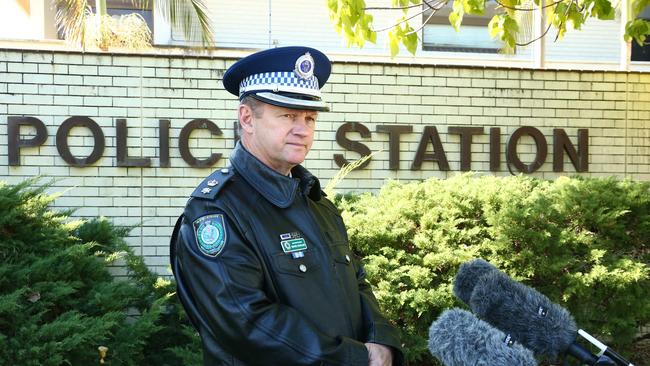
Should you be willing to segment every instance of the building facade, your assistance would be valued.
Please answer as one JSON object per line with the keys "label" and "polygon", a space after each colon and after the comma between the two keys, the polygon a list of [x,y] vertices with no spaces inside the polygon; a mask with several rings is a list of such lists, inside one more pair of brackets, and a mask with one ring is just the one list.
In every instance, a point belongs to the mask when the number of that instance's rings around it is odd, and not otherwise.
{"label": "building facade", "polygon": [[[333,60],[333,74],[323,90],[332,112],[320,113],[314,147],[304,165],[327,183],[343,164],[372,153],[371,159],[336,186],[336,192],[377,191],[388,178],[406,181],[448,177],[468,171],[503,176],[522,174],[551,179],[564,175],[573,175],[650,180],[650,72],[641,70],[648,65],[631,62],[621,71],[620,57],[609,61],[548,65],[542,69],[534,67],[534,60],[517,61],[499,54],[472,55],[424,50],[415,57],[403,55],[391,60],[382,48],[358,50],[328,46],[324,38],[311,35]],[[12,184],[40,174],[44,180],[56,179],[52,191],[63,192],[55,206],[76,209],[76,217],[106,216],[118,224],[137,225],[128,241],[158,273],[168,274],[168,240],[174,223],[194,187],[213,170],[228,165],[228,155],[236,140],[236,98],[225,91],[220,80],[228,66],[256,49],[267,47],[260,42],[219,48],[206,53],[159,47],[140,53],[119,51],[68,51],[61,43],[7,40],[0,42],[0,178]],[[309,39],[307,35],[290,40],[290,34],[275,43],[288,46]],[[259,2],[279,6],[281,0]]]}

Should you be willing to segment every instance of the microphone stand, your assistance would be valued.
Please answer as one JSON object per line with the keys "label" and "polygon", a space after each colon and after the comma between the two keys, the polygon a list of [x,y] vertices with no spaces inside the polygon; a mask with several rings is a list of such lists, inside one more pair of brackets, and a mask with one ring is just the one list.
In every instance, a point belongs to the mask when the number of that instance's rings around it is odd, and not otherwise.
{"label": "microphone stand", "polygon": [[[578,359],[583,365],[594,366],[634,366],[634,365],[589,334],[580,328],[577,333],[586,339],[600,350],[597,356],[581,345],[575,342],[569,347],[566,353]],[[565,357],[564,364],[565,366],[569,366],[567,359]]]}
{"label": "microphone stand", "polygon": [[[587,349],[581,345],[574,342],[568,349],[566,353],[576,358],[580,361],[582,365],[597,366],[620,366],[608,357],[604,355],[597,356],[592,353]],[[565,366],[569,366],[567,359],[565,357],[564,364]]]}

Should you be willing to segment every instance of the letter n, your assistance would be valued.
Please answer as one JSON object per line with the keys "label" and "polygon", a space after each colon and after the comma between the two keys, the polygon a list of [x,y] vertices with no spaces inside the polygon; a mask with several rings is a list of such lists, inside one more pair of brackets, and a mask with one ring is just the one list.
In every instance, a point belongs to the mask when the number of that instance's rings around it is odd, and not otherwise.
{"label": "letter n", "polygon": [[554,141],[553,142],[553,172],[564,172],[564,151],[566,151],[571,161],[577,172],[588,172],[588,129],[578,129],[578,149],[576,149],[563,129],[554,129],[553,134]]}

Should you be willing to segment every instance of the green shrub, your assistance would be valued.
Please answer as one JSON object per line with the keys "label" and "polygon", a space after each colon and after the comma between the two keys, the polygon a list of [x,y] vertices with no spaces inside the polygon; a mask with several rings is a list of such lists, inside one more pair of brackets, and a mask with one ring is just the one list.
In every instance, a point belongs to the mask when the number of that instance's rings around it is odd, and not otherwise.
{"label": "green shrub", "polygon": [[[415,365],[436,364],[426,349],[428,327],[444,309],[463,305],[452,294],[452,282],[460,264],[477,257],[486,259],[516,279],[538,290],[570,311],[580,327],[609,342],[616,350],[629,353],[641,326],[650,323],[650,253],[648,249],[650,238],[650,184],[646,182],[619,181],[611,179],[560,178],[554,181],[545,181],[521,176],[504,178],[463,175],[450,179],[404,184],[390,181],[377,195],[365,194],[350,200],[344,198],[339,202],[353,249],[362,258],[371,283],[382,307],[402,332],[408,359]],[[636,359],[638,365],[647,364],[645,360]]]}
{"label": "green shrub", "polygon": [[[91,365],[99,363],[98,346],[109,347],[107,365],[183,365],[200,364],[200,346],[195,332],[190,329],[184,314],[172,293],[175,289],[174,284],[160,278],[148,270],[141,257],[134,255],[123,239],[130,229],[116,227],[106,220],[98,219],[85,222],[68,220],[68,212],[54,212],[47,207],[56,197],[43,193],[46,187],[28,188],[33,180],[12,187],[0,182],[0,365]],[[129,277],[116,280],[110,275],[108,267],[119,258],[126,263]]]}

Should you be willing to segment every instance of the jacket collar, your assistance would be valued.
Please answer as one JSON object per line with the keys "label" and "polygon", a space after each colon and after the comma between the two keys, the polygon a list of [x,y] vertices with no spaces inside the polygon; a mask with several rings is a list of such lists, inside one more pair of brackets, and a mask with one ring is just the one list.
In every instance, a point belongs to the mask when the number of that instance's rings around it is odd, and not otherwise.
{"label": "jacket collar", "polygon": [[318,179],[302,166],[298,165],[291,170],[292,177],[285,176],[268,167],[244,148],[240,140],[231,154],[229,159],[232,165],[235,169],[246,181],[250,185],[271,203],[281,208],[288,208],[294,201],[298,186],[303,194],[308,195],[311,199],[316,201],[320,199],[322,194]]}

